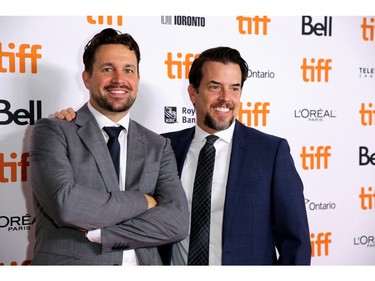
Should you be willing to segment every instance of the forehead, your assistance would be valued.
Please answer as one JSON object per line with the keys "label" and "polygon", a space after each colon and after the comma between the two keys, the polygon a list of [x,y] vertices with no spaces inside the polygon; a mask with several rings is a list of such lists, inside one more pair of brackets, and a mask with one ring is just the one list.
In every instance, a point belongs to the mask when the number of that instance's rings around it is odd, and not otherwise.
{"label": "forehead", "polygon": [[219,82],[237,83],[241,82],[241,70],[239,65],[234,63],[225,63],[213,61],[208,61],[203,64],[202,71],[202,79],[211,81],[212,80]]}
{"label": "forehead", "polygon": [[131,62],[135,64],[136,64],[137,60],[135,52],[130,50],[127,46],[120,44],[108,44],[104,45],[101,45],[96,51],[95,57],[97,61],[101,63],[106,62],[111,62],[111,63],[124,61]]}

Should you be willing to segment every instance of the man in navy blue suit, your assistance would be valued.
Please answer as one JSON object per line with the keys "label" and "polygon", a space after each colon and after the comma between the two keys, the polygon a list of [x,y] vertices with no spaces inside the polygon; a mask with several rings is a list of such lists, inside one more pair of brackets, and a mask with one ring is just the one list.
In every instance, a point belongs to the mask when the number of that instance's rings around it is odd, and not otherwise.
{"label": "man in navy blue suit", "polygon": [[[211,219],[209,251],[209,265],[310,265],[311,257],[310,236],[303,192],[303,184],[296,170],[287,140],[267,134],[246,126],[236,120],[238,114],[242,89],[248,74],[248,65],[237,50],[226,47],[217,47],[205,51],[194,61],[190,70],[188,92],[196,111],[196,126],[184,130],[163,134],[166,137],[171,139],[177,161],[179,173],[188,199],[190,214],[192,201],[193,187],[199,152],[203,146],[207,135],[215,135],[220,138],[215,142],[216,158],[214,169],[211,200]],[[189,235],[185,240],[160,249],[166,264],[179,265],[186,265],[189,247]]]}
{"label": "man in navy blue suit", "polygon": [[[176,156],[179,174],[188,200],[190,214],[191,211],[193,188],[199,153],[205,142],[205,137],[213,134],[219,138],[214,144],[216,151],[216,159],[214,168],[211,201],[211,217],[208,265],[310,265],[311,255],[310,236],[303,191],[303,184],[295,167],[287,140],[267,134],[246,126],[236,120],[238,114],[242,89],[248,74],[248,65],[237,50],[225,46],[205,50],[193,63],[189,75],[188,93],[196,111],[196,123],[194,127],[175,132],[162,134],[170,139]],[[188,265],[190,230],[189,226],[189,234],[185,240],[159,248],[164,264],[179,265]],[[74,110],[70,109],[56,113],[56,117],[69,119],[74,118]]]}

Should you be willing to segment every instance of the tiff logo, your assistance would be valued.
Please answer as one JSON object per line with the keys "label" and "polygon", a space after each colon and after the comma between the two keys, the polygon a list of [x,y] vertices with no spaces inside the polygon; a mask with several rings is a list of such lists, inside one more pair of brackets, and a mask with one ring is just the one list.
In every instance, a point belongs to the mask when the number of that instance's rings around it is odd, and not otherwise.
{"label": "tiff logo", "polygon": [[361,25],[362,33],[362,39],[365,41],[374,41],[375,33],[375,18],[370,18],[368,24],[368,19],[364,17]]}
{"label": "tiff logo", "polygon": [[362,210],[371,210],[375,209],[375,191],[372,187],[368,187],[366,192],[364,187],[361,187],[361,191],[359,195],[361,207]]}
{"label": "tiff logo", "polygon": [[245,105],[251,109],[244,109],[243,104],[241,101],[238,115],[238,119],[239,121],[247,126],[266,126],[267,124],[267,116],[270,112],[271,111],[267,108],[271,105],[270,104],[269,102],[257,102],[255,103],[253,108],[251,108],[252,104],[251,102],[247,102]]}
{"label": "tiff logo", "polygon": [[324,82],[328,82],[329,78],[329,73],[332,68],[329,64],[333,61],[330,59],[318,59],[316,64],[316,60],[313,58],[310,60],[311,64],[308,64],[306,58],[303,59],[303,64],[301,65],[302,73],[302,78],[304,82],[322,82],[322,79],[324,79]]}
{"label": "tiff logo", "polygon": [[375,108],[374,108],[372,103],[369,103],[367,109],[365,103],[361,103],[361,108],[359,111],[361,119],[361,125],[364,126],[371,126],[375,125]]}
{"label": "tiff logo", "polygon": [[328,232],[324,233],[319,233],[316,235],[313,233],[310,234],[310,238],[311,238],[310,242],[311,246],[311,255],[312,257],[319,256],[323,256],[321,255],[328,256],[329,254],[329,246],[332,242],[333,241],[329,238],[332,234],[331,232]]}
{"label": "tiff logo", "polygon": [[19,73],[26,73],[26,62],[30,60],[30,67],[33,74],[37,73],[37,60],[43,57],[37,52],[43,47],[40,45],[21,44],[17,47],[15,43],[9,43],[8,47],[10,51],[3,51],[3,46],[0,42],[0,73],[7,73],[5,72],[15,73],[17,66],[17,61],[19,67],[18,69]]}
{"label": "tiff logo", "polygon": [[123,24],[123,17],[121,16],[117,16],[115,19],[116,23],[113,22],[113,16],[105,16],[107,17],[101,16],[94,17],[92,16],[87,16],[87,20],[89,24],[109,25],[113,25],[122,26]]}
{"label": "tiff logo", "polygon": [[307,150],[306,146],[303,146],[302,149],[300,156],[302,160],[302,168],[305,170],[321,169],[323,166],[323,169],[328,169],[328,160],[330,156],[331,158],[331,153],[329,152],[331,148],[331,146],[318,146],[315,152],[315,147],[310,145],[310,152],[305,151]]}
{"label": "tiff logo", "polygon": [[[22,183],[23,182],[27,181],[27,172],[28,168],[30,165],[30,163],[28,159],[29,157],[29,153],[22,153],[20,159],[16,160],[18,156],[17,153],[13,152],[10,155],[11,161],[5,161],[4,157],[4,153],[0,153],[0,182],[2,183],[13,182],[17,182],[18,175],[20,174],[21,178]],[[10,177],[6,176],[7,173]]]}
{"label": "tiff logo", "polygon": [[236,18],[238,22],[238,30],[240,34],[249,34],[258,35],[262,32],[262,35],[267,35],[268,31],[268,24],[272,21],[267,16],[259,17],[260,16],[251,17],[237,16]]}
{"label": "tiff logo", "polygon": [[173,59],[173,54],[170,52],[167,53],[167,58],[164,63],[167,65],[167,74],[168,78],[173,79],[181,79],[183,78],[188,79],[189,71],[190,73],[190,68],[195,58],[198,58],[200,54],[196,54],[188,53],[184,55],[181,53],[176,53],[177,59]]}

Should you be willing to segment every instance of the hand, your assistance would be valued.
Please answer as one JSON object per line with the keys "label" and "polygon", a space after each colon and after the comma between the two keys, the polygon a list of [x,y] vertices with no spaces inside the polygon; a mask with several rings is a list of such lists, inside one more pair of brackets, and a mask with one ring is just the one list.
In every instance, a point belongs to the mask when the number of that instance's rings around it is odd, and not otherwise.
{"label": "hand", "polygon": [[68,121],[72,121],[76,116],[76,114],[73,108],[69,107],[69,108],[61,110],[60,112],[56,112],[54,115],[54,117],[61,119],[66,119]]}
{"label": "hand", "polygon": [[143,195],[146,197],[148,204],[148,209],[155,207],[156,207],[157,203],[157,201],[152,197],[146,194]]}

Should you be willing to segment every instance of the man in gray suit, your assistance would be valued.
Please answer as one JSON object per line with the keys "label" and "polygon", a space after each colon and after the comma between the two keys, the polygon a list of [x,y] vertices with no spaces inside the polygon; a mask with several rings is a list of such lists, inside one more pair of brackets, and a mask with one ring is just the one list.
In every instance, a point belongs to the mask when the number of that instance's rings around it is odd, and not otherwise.
{"label": "man in gray suit", "polygon": [[[83,81],[90,94],[89,102],[79,109],[73,122],[52,118],[45,118],[38,121],[34,127],[31,138],[30,158],[31,164],[31,182],[35,201],[36,221],[36,241],[32,264],[37,265],[162,265],[157,246],[182,240],[187,236],[189,216],[186,197],[178,176],[175,156],[169,140],[145,128],[130,118],[129,111],[136,98],[140,78],[139,73],[140,50],[137,44],[131,36],[108,28],[94,36],[86,46],[83,58],[85,69],[82,74]],[[120,145],[120,156],[119,175],[117,175],[106,142],[109,137],[103,127],[109,126],[123,127],[118,138]]]}

